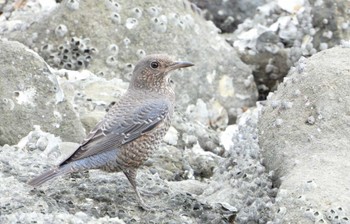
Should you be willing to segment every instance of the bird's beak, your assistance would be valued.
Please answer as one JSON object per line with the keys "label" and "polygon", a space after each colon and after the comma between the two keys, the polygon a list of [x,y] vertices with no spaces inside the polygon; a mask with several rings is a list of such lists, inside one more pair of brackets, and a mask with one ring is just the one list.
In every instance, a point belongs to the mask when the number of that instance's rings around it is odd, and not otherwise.
{"label": "bird's beak", "polygon": [[175,62],[172,64],[168,66],[167,70],[170,71],[177,69],[183,68],[187,67],[194,66],[194,64],[190,62],[182,61],[178,61],[176,62]]}

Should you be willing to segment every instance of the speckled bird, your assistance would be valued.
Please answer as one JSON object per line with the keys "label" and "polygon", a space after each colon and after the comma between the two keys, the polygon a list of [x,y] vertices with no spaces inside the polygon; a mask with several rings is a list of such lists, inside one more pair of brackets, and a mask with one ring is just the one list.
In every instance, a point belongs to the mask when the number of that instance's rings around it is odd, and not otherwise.
{"label": "speckled bird", "polygon": [[174,61],[167,55],[158,54],[147,56],[140,60],[135,67],[127,92],[121,98],[108,112],[105,116],[87,136],[80,145],[69,157],[59,164],[56,168],[49,170],[29,181],[28,184],[36,187],[51,179],[64,174],[91,169],[100,169],[110,172],[117,172],[122,171],[128,179],[136,193],[140,206],[146,210],[151,208],[143,202],[136,185],[136,178],[137,170],[149,157],[152,152],[158,148],[164,136],[169,128],[174,109],[175,95],[172,82],[169,73],[174,70],[194,65],[190,62],[178,61]]}

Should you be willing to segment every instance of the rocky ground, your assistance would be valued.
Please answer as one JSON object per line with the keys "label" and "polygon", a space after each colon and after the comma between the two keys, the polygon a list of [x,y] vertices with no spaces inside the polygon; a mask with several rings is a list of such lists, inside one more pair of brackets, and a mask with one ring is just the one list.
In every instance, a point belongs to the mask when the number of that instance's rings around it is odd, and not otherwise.
{"label": "rocky ground", "polygon": [[[249,2],[241,0],[217,1],[116,1],[68,0],[55,2],[46,0],[0,1],[0,223],[350,223],[349,141],[350,69],[350,2],[345,0],[329,1],[281,1],[263,0]],[[137,179],[144,201],[160,208],[156,211],[144,211],[138,207],[135,195],[123,173],[106,173],[96,170],[68,175],[35,189],[25,184],[29,179],[57,163],[74,149],[85,135],[104,115],[107,110],[125,92],[135,63],[145,55],[156,52],[166,52],[175,58],[195,62],[195,67],[173,73],[177,96],[177,105],[175,117],[162,145],[139,171]]]}

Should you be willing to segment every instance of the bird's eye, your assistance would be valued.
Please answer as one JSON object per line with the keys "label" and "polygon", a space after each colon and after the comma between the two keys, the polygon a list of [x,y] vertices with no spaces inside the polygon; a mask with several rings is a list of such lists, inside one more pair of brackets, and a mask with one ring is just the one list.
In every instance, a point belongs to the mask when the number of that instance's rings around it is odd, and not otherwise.
{"label": "bird's eye", "polygon": [[159,63],[154,61],[155,62],[151,62],[151,68],[155,69],[159,67]]}

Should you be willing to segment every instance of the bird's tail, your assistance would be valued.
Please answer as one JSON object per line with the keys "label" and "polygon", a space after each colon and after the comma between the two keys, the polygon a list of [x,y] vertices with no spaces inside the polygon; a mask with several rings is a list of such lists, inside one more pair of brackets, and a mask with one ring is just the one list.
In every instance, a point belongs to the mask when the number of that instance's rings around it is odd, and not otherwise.
{"label": "bird's tail", "polygon": [[61,175],[63,175],[74,172],[86,170],[91,169],[96,169],[102,167],[111,162],[115,162],[115,158],[117,157],[117,150],[110,150],[106,152],[105,152],[78,160],[70,162],[66,164],[62,165],[57,168],[49,170],[40,175],[39,176],[32,179],[28,182],[28,184],[35,187],[39,186],[45,182],[50,180]]}
{"label": "bird's tail", "polygon": [[63,166],[53,169],[49,170],[38,176],[28,181],[28,184],[34,187],[37,187],[48,181],[61,175],[67,174],[75,171],[68,165],[63,165]]}

